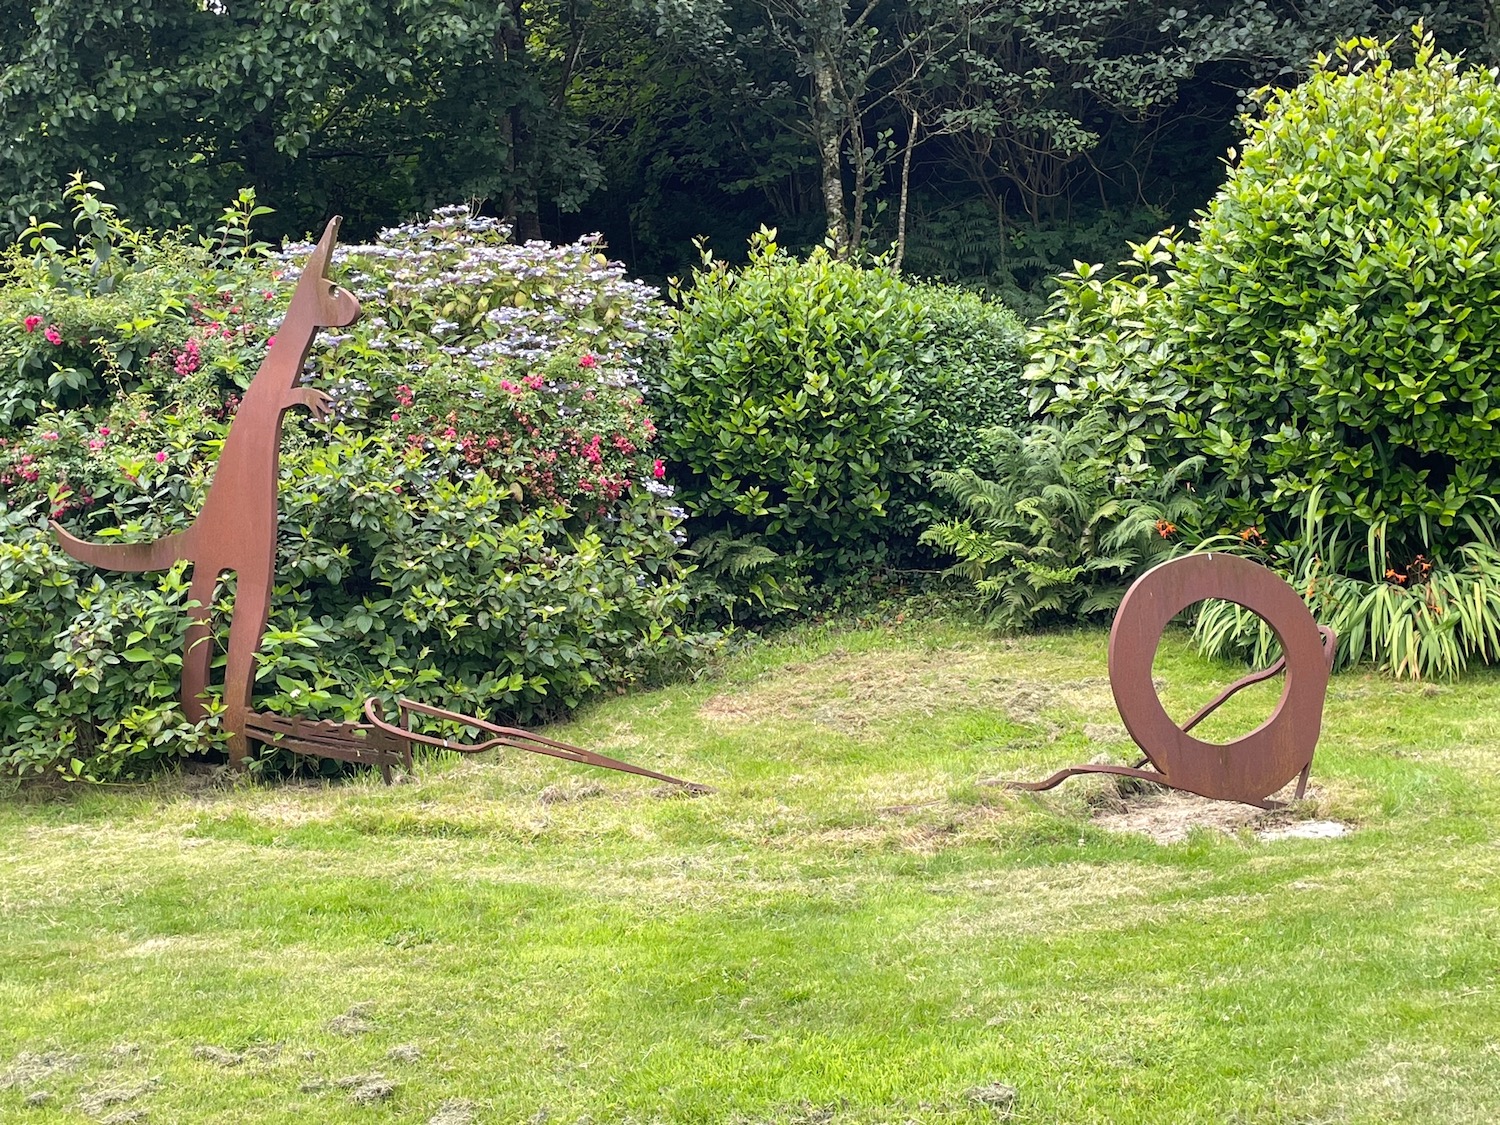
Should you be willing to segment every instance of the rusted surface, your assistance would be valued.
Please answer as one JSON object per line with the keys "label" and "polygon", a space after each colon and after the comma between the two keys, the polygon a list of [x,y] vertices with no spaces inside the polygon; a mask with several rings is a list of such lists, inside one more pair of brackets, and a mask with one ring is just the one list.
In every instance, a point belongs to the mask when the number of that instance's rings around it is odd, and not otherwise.
{"label": "rusted surface", "polygon": [[[390,739],[405,740],[409,752],[410,744],[415,743],[464,754],[474,754],[501,747],[536,753],[582,764],[629,773],[684,787],[688,791],[698,793],[713,792],[710,788],[592,752],[518,728],[497,725],[480,719],[402,698],[398,702],[399,725],[390,724],[379,713],[379,699],[369,698],[364,707],[369,726]],[[411,717],[414,713],[464,726],[491,735],[489,739],[474,743],[463,743],[411,731]]]}
{"label": "rusted surface", "polygon": [[246,718],[245,736],[277,749],[283,749],[299,755],[320,757],[378,767],[388,785],[392,780],[392,768],[401,766],[408,774],[413,771],[410,741],[389,735],[386,731],[366,724],[318,721],[251,711]]}
{"label": "rusted surface", "polygon": [[331,402],[324,392],[299,385],[302,369],[317,332],[323,328],[348,326],[360,316],[360,304],[350,292],[330,282],[327,273],[340,222],[337,217],[330,221],[301,274],[286,315],[231,424],[202,510],[188,529],[147,544],[100,544],[76,539],[54,521],[52,526],[64,550],[76,559],[107,570],[158,571],[183,560],[193,563],[189,597],[194,623],[187,633],[181,688],[182,705],[190,721],[202,720],[211,662],[210,613],[219,579],[228,570],[237,575],[224,684],[224,728],[230,732],[230,761],[238,766],[245,760],[255,659],[268,620],[276,549],[280,437],[285,411],[303,405],[318,419],[326,416]]}
{"label": "rusted surface", "polygon": [[[1126,728],[1153,768],[1083,765],[1065,769],[1039,783],[1009,783],[1012,788],[1043,790],[1080,773],[1104,773],[1136,777],[1215,799],[1231,800],[1270,807],[1269,798],[1297,776],[1297,797],[1302,797],[1321,726],[1322,712],[1337,640],[1331,629],[1318,626],[1294,589],[1272,571],[1235,555],[1206,553],[1180,557],[1153,568],[1134,583],[1121,603],[1110,634],[1108,660],[1112,693]],[[1186,607],[1207,598],[1221,598],[1251,609],[1268,623],[1282,645],[1283,655],[1276,663],[1229,686],[1180,728],[1166,713],[1153,685],[1152,667],[1162,634],[1169,621]],[[1220,746],[1194,738],[1189,732],[1234,693],[1285,669],[1283,692],[1268,720],[1247,734]]]}
{"label": "rusted surface", "polygon": [[[501,747],[541,754],[573,762],[642,776],[680,786],[692,793],[712,793],[710,788],[604,756],[518,728],[501,726],[474,717],[405,699],[397,700],[398,724],[391,724],[381,716],[379,699],[369,698],[365,705],[366,723],[346,723],[319,721],[252,711],[247,716],[245,735],[269,746],[298,754],[376,766],[388,784],[392,781],[392,770],[399,767],[409,774],[413,771],[412,746],[422,745],[465,754],[474,754]],[[427,716],[488,733],[493,736],[479,743],[462,743],[410,730],[412,715]]]}

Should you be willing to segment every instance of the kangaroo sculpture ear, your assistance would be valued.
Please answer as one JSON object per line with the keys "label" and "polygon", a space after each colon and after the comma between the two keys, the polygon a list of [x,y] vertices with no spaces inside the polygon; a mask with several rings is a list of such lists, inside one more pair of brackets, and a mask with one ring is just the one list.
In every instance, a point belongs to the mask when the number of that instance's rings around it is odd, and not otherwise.
{"label": "kangaroo sculpture ear", "polygon": [[333,250],[336,244],[338,232],[341,224],[341,216],[334,216],[328,223],[322,236],[309,257],[302,276],[323,279],[327,276]]}

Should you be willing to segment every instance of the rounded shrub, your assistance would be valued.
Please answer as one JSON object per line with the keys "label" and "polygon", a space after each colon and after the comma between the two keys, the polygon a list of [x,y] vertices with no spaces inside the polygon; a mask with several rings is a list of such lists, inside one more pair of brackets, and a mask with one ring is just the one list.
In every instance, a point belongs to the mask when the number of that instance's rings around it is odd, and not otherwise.
{"label": "rounded shrub", "polygon": [[[1347,638],[1340,651],[1410,675],[1453,674],[1468,662],[1500,660],[1496,541],[1500,463],[1500,315],[1493,297],[1500,284],[1500,76],[1467,66],[1419,36],[1410,67],[1397,66],[1388,47],[1366,39],[1347,42],[1296,88],[1271,92],[1225,183],[1195,224],[1196,238],[1159,237],[1134,250],[1131,275],[1107,279],[1088,266],[1063,279],[1046,322],[1032,334],[1034,402],[1065,421],[1103,410],[1115,423],[1101,450],[1122,463],[1165,468],[1200,455],[1208,466],[1199,491],[1206,531],[1222,533],[1214,548],[1246,551],[1278,567]],[[1214,652],[1251,651],[1264,639],[1241,614],[1215,609],[1201,635]]]}
{"label": "rounded shrub", "polygon": [[748,264],[737,270],[706,256],[704,268],[676,290],[676,328],[660,379],[664,446],[698,533],[766,547],[816,580],[833,580],[886,561],[913,547],[921,505],[930,499],[929,470],[967,464],[980,455],[975,434],[985,425],[1014,421],[1022,412],[1023,333],[1010,312],[957,289],[910,283],[884,265],[863,266],[836,259],[820,248],[801,261],[781,252],[769,231],[752,240]]}
{"label": "rounded shrub", "polygon": [[[283,436],[278,581],[257,671],[257,707],[289,714],[352,719],[365,696],[406,694],[508,722],[564,711],[592,693],[651,675],[692,655],[696,642],[675,624],[685,602],[678,556],[682,535],[638,374],[640,355],[664,334],[665,310],[649,288],[628,280],[591,239],[563,247],[511,244],[502,225],[451,207],[422,222],[384,232],[374,245],[341,248],[335,259],[340,280],[360,296],[365,316],[340,336],[321,336],[304,377],[334,396],[333,418],[322,424],[289,414]],[[267,257],[246,244],[115,233],[101,269],[92,251],[42,243],[10,252],[0,293],[0,345],[37,350],[41,362],[0,379],[39,385],[37,405],[0,429],[0,595],[8,625],[0,651],[10,677],[0,689],[0,770],[122,777],[216,741],[215,729],[187,727],[176,704],[186,594],[180,569],[152,576],[94,572],[61,554],[43,524],[52,515],[82,537],[145,540],[185,527],[198,511],[222,441],[273,332],[307,247]],[[86,395],[60,402],[45,387],[65,365],[94,381]],[[124,298],[136,314],[108,325],[97,308]],[[129,365],[118,362],[123,340],[146,338]],[[224,645],[228,614],[220,613],[215,644]]]}
{"label": "rounded shrub", "polygon": [[1500,472],[1500,316],[1500,86],[1493,71],[1465,67],[1426,40],[1405,69],[1372,41],[1351,42],[1299,87],[1272,95],[1264,117],[1253,125],[1239,161],[1200,220],[1195,241],[1179,244],[1170,280],[1169,347],[1190,391],[1179,416],[1184,439],[1219,462],[1232,491],[1272,515],[1301,516],[1308,495],[1317,488],[1327,518],[1358,530],[1382,528],[1392,548],[1444,550],[1472,537],[1462,516],[1491,521]]}
{"label": "rounded shrub", "polygon": [[710,258],[675,295],[680,305],[672,350],[663,372],[663,442],[693,514],[761,537],[774,551],[813,559],[824,572],[835,573],[880,560],[885,553],[881,527],[893,489],[917,470],[904,438],[920,415],[906,376],[923,336],[920,313],[908,286],[887,269],[865,269],[836,259],[820,248],[800,262],[780,250],[769,231],[752,240],[749,263],[738,271]]}
{"label": "rounded shrub", "polygon": [[988,455],[979,435],[990,428],[1020,426],[1028,416],[1024,375],[1027,357],[1025,328],[1019,317],[1007,307],[968,290],[936,283],[916,283],[910,288],[922,322],[923,349],[907,372],[907,385],[915,399],[919,413],[907,436],[913,456],[925,467],[948,471],[982,466]]}

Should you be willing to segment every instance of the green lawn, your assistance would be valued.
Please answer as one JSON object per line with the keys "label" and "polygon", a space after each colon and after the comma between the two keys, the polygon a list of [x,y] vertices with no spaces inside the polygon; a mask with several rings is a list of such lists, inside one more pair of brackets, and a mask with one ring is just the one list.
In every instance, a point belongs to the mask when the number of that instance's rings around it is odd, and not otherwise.
{"label": "green lawn", "polygon": [[[1500,679],[1483,673],[1457,686],[1424,687],[1355,674],[1334,679],[1307,815],[1354,825],[1343,839],[1269,841],[1201,829],[1173,845],[1102,827],[1090,818],[1102,788],[1080,781],[1038,798],[977,783],[991,777],[1038,778],[1061,764],[1130,752],[1108,694],[1102,630],[1003,640],[962,621],[922,620],[860,630],[810,631],[735,659],[703,682],[606,702],[554,734],[718,788],[702,799],[666,797],[654,782],[523,755],[428,759],[411,785],[197,785],[171,777],[146,787],[12,793],[0,802],[0,1120],[24,1122],[587,1122],[882,1123],[933,1122],[1490,1122],[1500,1118]],[[1199,660],[1175,637],[1158,660],[1169,710],[1184,715],[1237,672]],[[1239,696],[1216,726],[1221,737],[1269,710],[1277,685]]]}

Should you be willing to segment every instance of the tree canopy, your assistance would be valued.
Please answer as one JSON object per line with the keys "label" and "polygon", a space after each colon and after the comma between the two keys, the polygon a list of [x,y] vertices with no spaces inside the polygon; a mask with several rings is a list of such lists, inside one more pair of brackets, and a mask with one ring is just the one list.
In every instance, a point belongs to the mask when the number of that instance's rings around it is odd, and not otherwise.
{"label": "tree canopy", "polygon": [[1421,16],[1446,44],[1488,60],[1498,39],[1494,4],[1457,0],[1413,7],[1348,0],[1307,7],[1278,0],[1181,6],[1159,0],[322,0],[0,0],[0,16],[18,32],[0,44],[0,223],[13,232],[59,207],[66,178],[78,169],[103,182],[124,213],[153,225],[208,224],[243,185],[276,210],[269,233],[301,233],[335,210],[364,234],[445,201],[468,199],[514,221],[522,237],[602,228],[638,270],[667,273],[692,257],[691,239],[704,233],[735,246],[762,223],[776,223],[791,241],[830,242],[836,251],[895,242],[923,269],[957,276],[1020,270],[1065,248],[1045,232],[1065,225],[1080,239],[1093,221],[1117,226],[1144,207],[1152,220],[1198,206],[1217,183],[1246,89],[1295,82],[1314,53],[1351,34],[1396,34]]}

